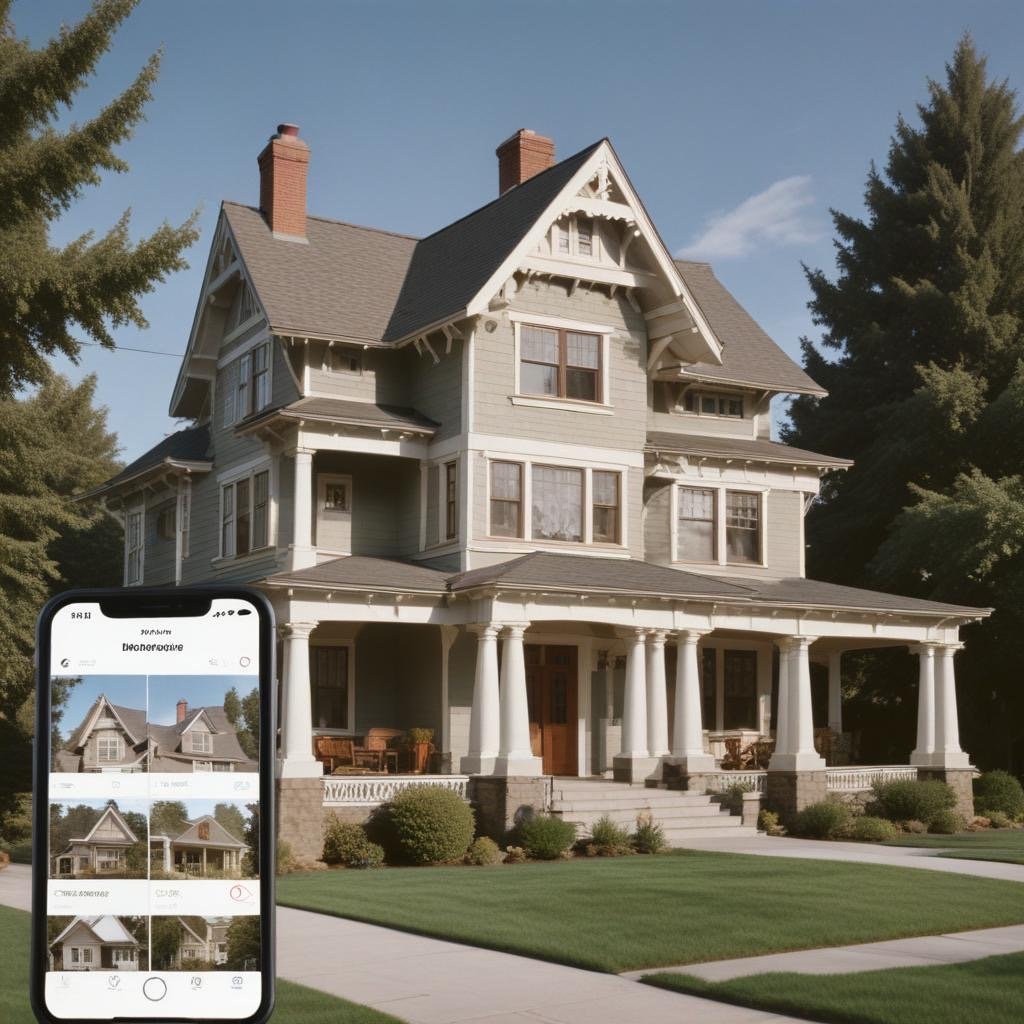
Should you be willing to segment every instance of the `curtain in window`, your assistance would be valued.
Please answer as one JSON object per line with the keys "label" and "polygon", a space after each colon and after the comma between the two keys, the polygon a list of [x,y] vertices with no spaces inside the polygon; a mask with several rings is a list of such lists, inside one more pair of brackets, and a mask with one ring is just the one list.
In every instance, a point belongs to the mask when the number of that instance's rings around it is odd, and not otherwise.
{"label": "curtain in window", "polygon": [[680,488],[678,495],[677,538],[677,556],[679,560],[694,561],[713,561],[715,557],[715,491],[708,489]]}
{"label": "curtain in window", "polygon": [[580,542],[582,538],[582,470],[534,466],[532,473],[532,530],[534,539],[549,539]]}
{"label": "curtain in window", "polygon": [[759,526],[760,496],[754,493],[736,492],[726,492],[726,537],[727,557],[729,562],[760,562],[760,531]]}

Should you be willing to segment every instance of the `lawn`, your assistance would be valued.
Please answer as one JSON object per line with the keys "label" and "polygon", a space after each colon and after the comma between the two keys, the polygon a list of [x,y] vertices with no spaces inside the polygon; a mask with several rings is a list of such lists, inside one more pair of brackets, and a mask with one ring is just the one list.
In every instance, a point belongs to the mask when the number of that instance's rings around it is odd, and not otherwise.
{"label": "lawn", "polygon": [[[4,951],[0,958],[0,1020],[5,1024],[37,1024],[30,1007],[28,992],[30,926],[30,914],[0,905],[0,948]],[[272,1020],[276,1024],[308,1024],[312,1021],[341,1020],[348,1024],[402,1024],[398,1019],[300,985],[278,980],[276,1007]]]}
{"label": "lawn", "polygon": [[909,868],[679,850],[662,856],[580,860],[482,868],[452,867],[394,869],[366,872],[338,870],[280,878],[277,898],[281,904],[602,971],[611,972],[1019,923],[1024,923],[1024,885]]}
{"label": "lawn", "polygon": [[952,858],[997,861],[1015,864],[1024,864],[1024,830],[1001,830],[951,835],[906,835],[886,845],[912,846],[942,850],[939,856]]}
{"label": "lawn", "polygon": [[1024,1019],[1024,953],[1016,953],[959,964],[903,968],[824,976],[787,973],[764,974],[714,983],[684,975],[662,974],[645,977],[646,982],[660,987],[745,1006],[840,1024],[961,1024],[967,1020],[987,1024],[1016,1024]]}

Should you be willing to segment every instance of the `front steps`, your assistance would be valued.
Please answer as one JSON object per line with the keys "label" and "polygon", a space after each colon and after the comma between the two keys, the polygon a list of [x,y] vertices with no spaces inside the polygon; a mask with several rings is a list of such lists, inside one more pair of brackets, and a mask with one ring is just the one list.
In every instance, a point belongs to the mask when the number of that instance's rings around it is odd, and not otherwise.
{"label": "front steps", "polygon": [[685,846],[688,839],[726,837],[751,837],[758,834],[755,828],[743,825],[740,818],[723,809],[706,794],[656,788],[598,779],[556,778],[552,780],[552,814],[575,824],[580,837],[589,836],[591,827],[597,820],[606,815],[616,823],[634,830],[637,815],[648,812],[662,828],[669,846]]}

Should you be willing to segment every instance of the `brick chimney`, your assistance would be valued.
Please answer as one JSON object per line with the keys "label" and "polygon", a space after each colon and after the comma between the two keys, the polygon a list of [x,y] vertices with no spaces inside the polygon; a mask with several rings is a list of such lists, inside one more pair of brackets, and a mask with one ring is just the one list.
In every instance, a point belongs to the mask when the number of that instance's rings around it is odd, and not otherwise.
{"label": "brick chimney", "polygon": [[188,713],[188,702],[184,699],[180,699],[177,703],[176,707],[177,715],[176,719],[177,723],[181,723],[186,717]]}
{"label": "brick chimney", "polygon": [[298,137],[299,126],[287,123],[278,125],[276,134],[272,136],[258,158],[260,174],[260,209],[274,235],[295,239],[306,239],[306,210],[307,174],[310,151],[306,143]]}
{"label": "brick chimney", "polygon": [[499,145],[496,151],[499,167],[499,195],[503,194],[509,189],[522,183],[542,171],[554,165],[555,161],[555,146],[552,140],[527,129],[520,129],[511,137]]}

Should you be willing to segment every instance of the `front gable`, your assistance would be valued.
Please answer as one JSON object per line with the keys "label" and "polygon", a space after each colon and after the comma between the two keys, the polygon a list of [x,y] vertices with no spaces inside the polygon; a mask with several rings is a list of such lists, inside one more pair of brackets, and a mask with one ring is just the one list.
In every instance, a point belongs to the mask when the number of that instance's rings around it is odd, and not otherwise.
{"label": "front gable", "polygon": [[108,806],[88,834],[81,841],[94,844],[105,842],[134,843],[138,841],[134,833],[120,813],[112,806]]}
{"label": "front gable", "polygon": [[91,709],[79,730],[72,740],[75,749],[80,750],[85,747],[92,733],[97,729],[115,729],[125,738],[129,746],[134,747],[141,741],[142,737],[137,737],[129,728],[115,707],[108,700],[105,695],[101,694]]}

